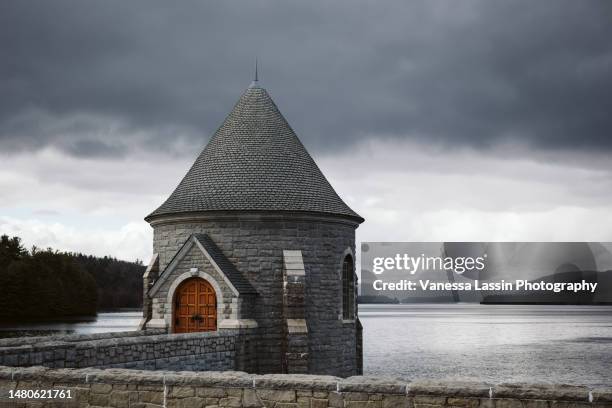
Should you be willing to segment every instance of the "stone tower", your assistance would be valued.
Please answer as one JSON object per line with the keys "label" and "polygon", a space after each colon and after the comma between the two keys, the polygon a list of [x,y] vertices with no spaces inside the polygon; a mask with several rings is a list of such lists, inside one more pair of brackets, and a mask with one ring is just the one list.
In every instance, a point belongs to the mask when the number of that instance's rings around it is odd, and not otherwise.
{"label": "stone tower", "polygon": [[243,94],[183,179],[165,202],[144,219],[154,228],[153,258],[144,276],[145,291],[143,329],[162,328],[179,333],[198,331],[235,331],[237,336],[247,336],[253,362],[236,368],[263,373],[299,372],[347,376],[361,373],[361,327],[357,317],[355,263],[355,230],[364,220],[342,201],[310,156],[265,89],[255,81]]}

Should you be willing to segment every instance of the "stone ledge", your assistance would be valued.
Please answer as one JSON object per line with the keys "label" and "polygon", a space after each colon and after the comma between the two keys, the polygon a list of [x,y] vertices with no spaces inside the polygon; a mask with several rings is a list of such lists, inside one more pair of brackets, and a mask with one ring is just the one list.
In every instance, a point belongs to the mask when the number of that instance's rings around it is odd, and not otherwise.
{"label": "stone ledge", "polygon": [[149,371],[125,369],[115,369],[84,369],[87,383],[127,384],[152,385],[163,385],[166,372],[162,371]]}
{"label": "stone ledge", "polygon": [[286,319],[287,329],[289,334],[307,334],[308,332],[307,324],[305,319]]}
{"label": "stone ledge", "polygon": [[[83,369],[63,368],[65,369],[48,369],[44,371],[42,377],[44,380],[48,380],[55,383],[72,383],[76,384],[81,383],[89,383],[88,378],[91,375],[101,371],[101,370],[91,368]],[[26,379],[35,379],[32,372]],[[14,378],[21,379],[17,374]]]}
{"label": "stone ledge", "polygon": [[[223,330],[246,329],[253,329],[258,327],[258,323],[252,319],[224,319],[219,323],[218,330],[222,331]],[[232,334],[227,334],[230,335]]]}
{"label": "stone ledge", "polygon": [[12,346],[0,347],[0,355],[4,355],[13,354],[16,352],[25,351],[32,351],[33,347],[32,345],[19,345],[17,346]]}
{"label": "stone ledge", "polygon": [[612,402],[612,388],[597,388],[593,390],[591,394],[593,399],[593,402]]}
{"label": "stone ledge", "polygon": [[468,397],[487,398],[491,397],[491,390],[494,385],[483,382],[469,381],[451,381],[429,380],[417,380],[408,384],[407,393],[409,395],[443,396],[464,397]]}
{"label": "stone ledge", "polygon": [[237,371],[210,372],[168,371],[150,371],[126,369],[54,369],[43,367],[0,367],[0,380],[8,382],[20,381],[77,384],[132,384],[158,386],[163,385],[220,388],[238,388],[262,390],[295,390],[344,393],[380,394],[395,395],[418,398],[465,398],[519,400],[539,400],[593,403],[608,406],[612,399],[612,388],[601,388],[589,389],[588,387],[562,384],[506,383],[494,385],[483,382],[467,381],[418,380],[410,382],[397,378],[389,377],[356,376],[343,379],[337,377],[300,374],[279,374],[255,375]]}
{"label": "stone ledge", "polygon": [[14,368],[10,367],[2,366],[0,366],[0,380],[12,380],[13,376]]}
{"label": "stone ledge", "polygon": [[338,391],[343,392],[357,392],[374,393],[397,394],[406,394],[407,386],[408,381],[393,377],[367,376],[355,376],[342,380],[338,384]]}
{"label": "stone ledge", "polygon": [[165,384],[172,385],[184,385],[204,387],[243,388],[252,388],[254,376],[240,371],[227,371],[219,372],[210,371],[206,372],[165,372]]}
{"label": "stone ledge", "polygon": [[543,383],[539,384],[521,383],[503,383],[493,387],[493,398],[538,399],[572,401],[589,401],[589,391],[588,387],[563,384],[553,384]]}
{"label": "stone ledge", "polygon": [[253,386],[257,389],[265,389],[286,390],[288,389],[320,391],[333,391],[337,390],[337,383],[341,380],[339,377],[318,375],[298,374],[269,374],[254,376]]}
{"label": "stone ledge", "polygon": [[234,337],[230,334],[226,334],[217,332],[200,332],[196,333],[168,334],[151,335],[138,337],[134,337],[111,339],[113,338],[98,340],[84,341],[76,344],[77,349],[97,347],[102,347],[124,345],[151,344],[159,344],[165,342],[173,342],[183,340],[193,340],[205,338],[223,338]]}
{"label": "stone ledge", "polygon": [[[10,378],[13,380],[37,380],[49,378],[47,372],[52,369],[45,367],[36,366],[38,367],[25,367],[16,369],[14,368],[9,368]],[[3,367],[1,368],[5,369],[8,367]]]}
{"label": "stone ledge", "polygon": [[235,334],[226,332],[207,332],[176,334],[169,334],[163,333],[155,334],[148,332],[145,334],[131,336],[107,337],[97,338],[85,336],[81,336],[79,340],[62,340],[43,337],[44,341],[34,344],[7,346],[0,346],[0,354],[13,354],[16,352],[34,351],[36,352],[41,351],[54,350],[60,348],[66,348],[83,349],[127,345],[150,344],[158,344],[164,342],[171,342],[183,340],[193,340],[205,338],[233,338]]}
{"label": "stone ledge", "polygon": [[104,333],[84,334],[55,335],[49,336],[25,337],[0,339],[0,348],[7,347],[13,347],[34,344],[58,341],[72,343],[76,342],[98,340],[114,338],[119,338],[138,337],[165,334],[165,329],[154,329],[156,330],[138,331],[129,331]]}

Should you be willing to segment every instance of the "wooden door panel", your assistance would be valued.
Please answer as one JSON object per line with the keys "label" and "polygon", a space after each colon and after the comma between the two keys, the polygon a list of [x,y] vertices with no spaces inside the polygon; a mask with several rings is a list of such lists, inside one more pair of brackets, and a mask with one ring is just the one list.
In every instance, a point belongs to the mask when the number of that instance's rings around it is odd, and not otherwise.
{"label": "wooden door panel", "polygon": [[216,295],[214,289],[210,283],[203,279],[199,278],[192,278],[182,283],[176,290],[173,317],[173,332],[178,333],[184,333],[202,331],[213,331],[217,329],[216,318],[217,312]]}

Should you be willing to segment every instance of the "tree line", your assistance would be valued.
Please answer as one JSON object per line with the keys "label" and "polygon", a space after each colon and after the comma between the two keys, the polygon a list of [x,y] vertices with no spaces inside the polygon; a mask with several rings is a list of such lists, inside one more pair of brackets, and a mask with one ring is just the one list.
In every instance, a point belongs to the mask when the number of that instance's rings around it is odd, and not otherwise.
{"label": "tree line", "polygon": [[118,308],[133,308],[140,307],[142,303],[142,275],[145,268],[141,262],[128,262],[109,257],[97,257],[77,253],[61,252],[50,248],[42,250],[34,247],[30,250],[25,249],[20,238],[4,235],[0,236],[0,321],[16,321],[82,315],[94,315],[100,310]]}

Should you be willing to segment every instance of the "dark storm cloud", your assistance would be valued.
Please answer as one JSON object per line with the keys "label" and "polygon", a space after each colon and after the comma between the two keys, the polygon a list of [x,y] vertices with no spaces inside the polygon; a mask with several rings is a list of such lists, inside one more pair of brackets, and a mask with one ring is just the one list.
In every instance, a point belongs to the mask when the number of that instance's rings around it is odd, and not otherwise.
{"label": "dark storm cloud", "polygon": [[31,150],[52,144],[75,156],[116,156],[137,149],[172,150],[177,138],[199,148],[219,125],[251,78],[253,58],[260,56],[262,81],[308,148],[316,151],[346,146],[369,137],[415,138],[455,146],[487,147],[505,141],[523,141],[539,149],[570,149],[609,151],[612,145],[612,5],[605,1],[533,1],[302,2],[163,2],[111,1],[88,2],[76,1],[5,1],[0,4],[0,151]]}

